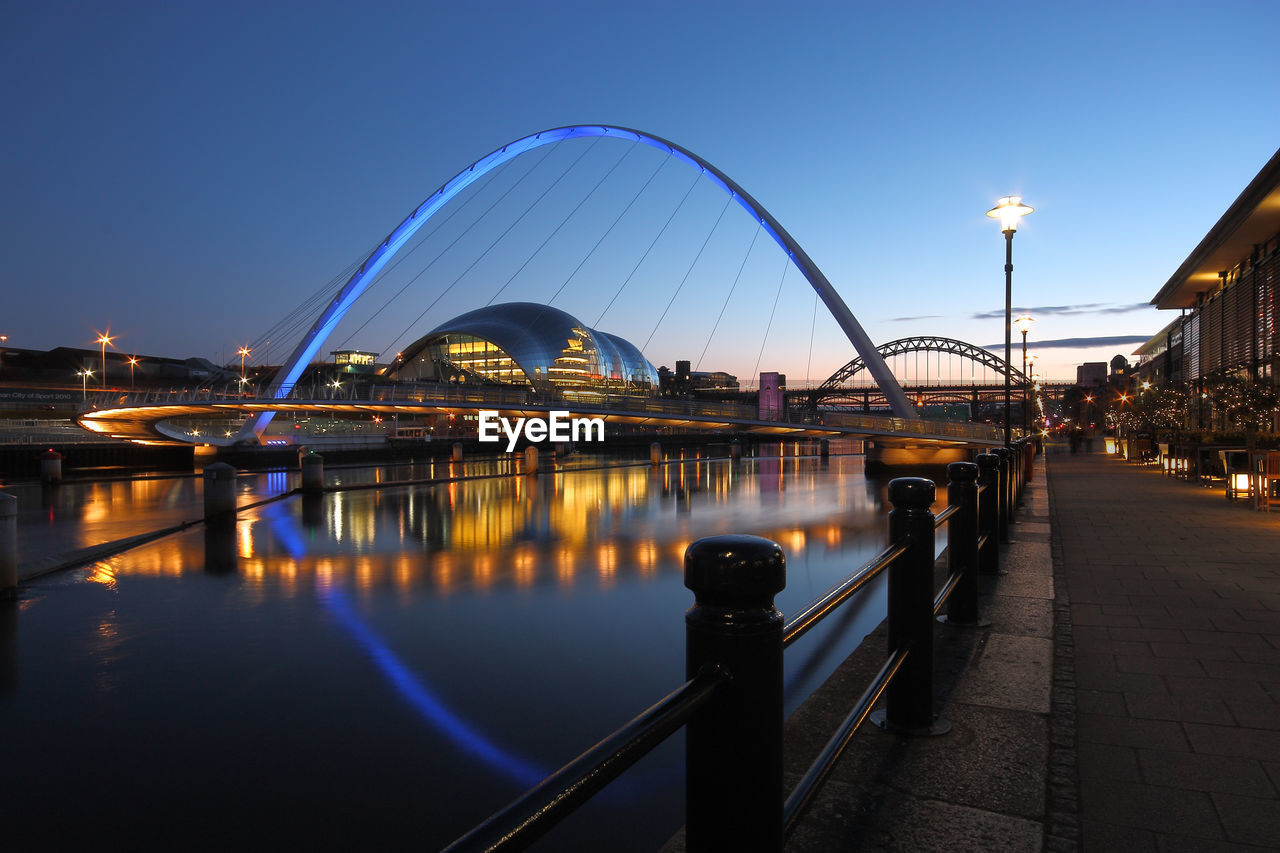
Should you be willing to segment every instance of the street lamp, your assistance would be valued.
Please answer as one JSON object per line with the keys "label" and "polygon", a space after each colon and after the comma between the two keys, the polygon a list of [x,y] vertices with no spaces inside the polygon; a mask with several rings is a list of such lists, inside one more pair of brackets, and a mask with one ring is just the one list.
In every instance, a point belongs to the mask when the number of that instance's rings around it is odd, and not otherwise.
{"label": "street lamp", "polygon": [[131,393],[134,389],[134,371],[139,361],[135,354],[128,359],[128,363],[130,367],[130,387]]}
{"label": "street lamp", "polygon": [[106,346],[112,342],[113,336],[109,336],[109,328],[106,333],[101,333],[96,341],[101,345],[101,361],[103,370],[102,379],[102,387],[104,391],[106,388],[107,369],[105,361],[105,352]]}
{"label": "street lamp", "polygon": [[1022,204],[1021,196],[1008,196],[999,199],[995,207],[988,211],[986,215],[1000,220],[1002,232],[1006,239],[1005,290],[1005,381],[1004,399],[1005,403],[1004,438],[1006,446],[1011,445],[1010,367],[1011,363],[1011,284],[1013,266],[1012,261],[1012,243],[1020,218],[1032,212],[1033,208]]}
{"label": "street lamp", "polygon": [[1013,320],[1013,324],[1021,334],[1022,342],[1022,371],[1024,378],[1024,430],[1029,427],[1029,421],[1026,416],[1027,400],[1029,393],[1029,388],[1026,383],[1026,379],[1028,363],[1027,348],[1027,337],[1029,330],[1035,321],[1030,315],[1023,313]]}
{"label": "street lamp", "polygon": [[1035,364],[1039,357],[1036,353],[1025,354],[1025,333],[1024,336],[1024,354],[1025,366],[1024,371],[1027,375],[1028,391],[1031,401],[1031,406],[1033,411],[1037,409],[1039,405],[1039,396],[1040,387],[1038,379],[1042,378],[1036,374]]}
{"label": "street lamp", "polygon": [[87,401],[87,379],[94,374],[86,368],[79,372],[82,377],[82,401]]}
{"label": "street lamp", "polygon": [[251,349],[244,346],[241,346],[238,351],[241,361],[241,375],[242,383],[245,378],[245,358],[251,353]]}

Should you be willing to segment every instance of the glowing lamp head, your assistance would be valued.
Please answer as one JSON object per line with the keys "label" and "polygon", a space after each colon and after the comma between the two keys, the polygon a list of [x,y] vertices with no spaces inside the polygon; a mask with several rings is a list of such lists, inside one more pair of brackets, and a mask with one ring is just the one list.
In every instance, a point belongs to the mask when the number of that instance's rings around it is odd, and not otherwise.
{"label": "glowing lamp head", "polygon": [[[1023,335],[1027,334],[1036,320],[1028,314],[1023,314],[1013,320],[1013,324],[1018,330]],[[1031,355],[1027,359],[1031,361]]]}
{"label": "glowing lamp head", "polygon": [[1002,232],[1010,233],[1016,232],[1020,218],[1032,212],[1033,208],[1023,204],[1020,196],[1006,196],[998,200],[996,206],[987,212],[986,216],[1000,220]]}

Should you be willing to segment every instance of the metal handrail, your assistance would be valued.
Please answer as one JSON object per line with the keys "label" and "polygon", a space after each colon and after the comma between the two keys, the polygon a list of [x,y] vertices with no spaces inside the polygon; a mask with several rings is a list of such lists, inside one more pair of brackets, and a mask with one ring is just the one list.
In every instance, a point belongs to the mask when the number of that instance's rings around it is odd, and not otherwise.
{"label": "metal handrail", "polygon": [[853,736],[868,716],[906,660],[910,652],[910,648],[900,648],[888,657],[869,686],[864,691],[852,709],[784,803],[783,812],[784,835],[790,833],[807,805],[831,773],[837,760],[851,741]]}
{"label": "metal handrail", "polygon": [[478,826],[445,848],[444,853],[469,853],[498,850],[507,845],[517,845],[522,849],[554,827],[557,823],[683,726],[697,709],[703,706],[715,690],[729,678],[729,674],[719,668],[704,668],[697,675]]}
{"label": "metal handrail", "polygon": [[894,543],[887,547],[839,584],[819,598],[807,605],[794,617],[783,626],[783,647],[787,647],[797,640],[864,586],[885,570],[908,549],[906,543]]}
{"label": "metal handrail", "polygon": [[[711,701],[719,686],[733,684],[736,674],[719,665],[703,665],[694,678],[445,849],[450,853],[525,847],[692,718],[695,712]],[[934,565],[933,532],[944,522],[951,523],[952,540],[957,530],[968,537],[970,557],[958,557],[959,539],[948,542],[950,574],[930,604],[935,616],[962,583],[972,584],[965,593],[976,598],[977,553],[996,535],[989,512],[978,513],[978,496],[993,491],[1001,497],[1007,488],[1019,493],[1022,482],[1006,465],[995,481],[973,482],[980,467],[971,465],[952,482],[960,501],[934,516],[927,510],[933,494],[916,483],[905,483],[900,499],[907,510],[900,525],[890,516],[890,531],[895,541],[776,630],[778,681],[781,685],[781,652],[887,568],[916,575]],[[932,672],[932,640],[902,640],[793,791],[783,802],[781,832],[788,834],[874,705],[880,700],[909,659]],[[892,726],[895,705],[915,687],[909,684],[890,693],[886,724]],[[894,631],[895,605],[890,601],[890,632]],[[781,549],[766,540],[757,540],[776,550],[781,559]],[[692,558],[686,554],[686,584]],[[895,565],[905,555],[911,565]],[[770,593],[767,611],[775,614]],[[932,703],[931,687],[923,701]],[[729,550],[730,560],[744,559]],[[702,600],[695,584],[696,602]],[[781,756],[781,740],[775,744]],[[958,516],[963,506],[968,515]]]}

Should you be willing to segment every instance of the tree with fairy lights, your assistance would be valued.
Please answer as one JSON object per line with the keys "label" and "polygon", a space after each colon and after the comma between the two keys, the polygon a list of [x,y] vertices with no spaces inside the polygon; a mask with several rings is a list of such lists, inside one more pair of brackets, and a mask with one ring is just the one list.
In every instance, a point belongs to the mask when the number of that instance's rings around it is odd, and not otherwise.
{"label": "tree with fairy lights", "polygon": [[1205,392],[1215,411],[1223,416],[1225,427],[1230,430],[1243,430],[1246,435],[1246,444],[1251,453],[1255,448],[1258,428],[1269,429],[1280,409],[1280,393],[1276,387],[1268,382],[1250,380],[1237,375],[1223,374],[1206,380]]}

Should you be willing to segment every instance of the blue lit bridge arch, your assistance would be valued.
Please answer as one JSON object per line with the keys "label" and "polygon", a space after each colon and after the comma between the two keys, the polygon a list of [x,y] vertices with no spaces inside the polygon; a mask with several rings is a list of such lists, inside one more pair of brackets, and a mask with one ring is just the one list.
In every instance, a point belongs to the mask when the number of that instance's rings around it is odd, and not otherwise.
{"label": "blue lit bridge arch", "polygon": [[[267,390],[268,397],[285,398],[346,313],[384,267],[433,215],[465,188],[496,167],[535,148],[573,138],[599,137],[632,140],[663,150],[701,172],[738,202],[784,251],[809,282],[846,335],[878,385],[896,417],[913,417],[917,412],[863,329],[828,279],[781,224],[733,180],[700,156],[663,138],[634,129],[604,125],[574,125],[543,131],[511,142],[469,165],[422,202],[368,255],[306,333]],[[249,419],[239,434],[241,438],[259,437],[275,412],[264,411]]]}

